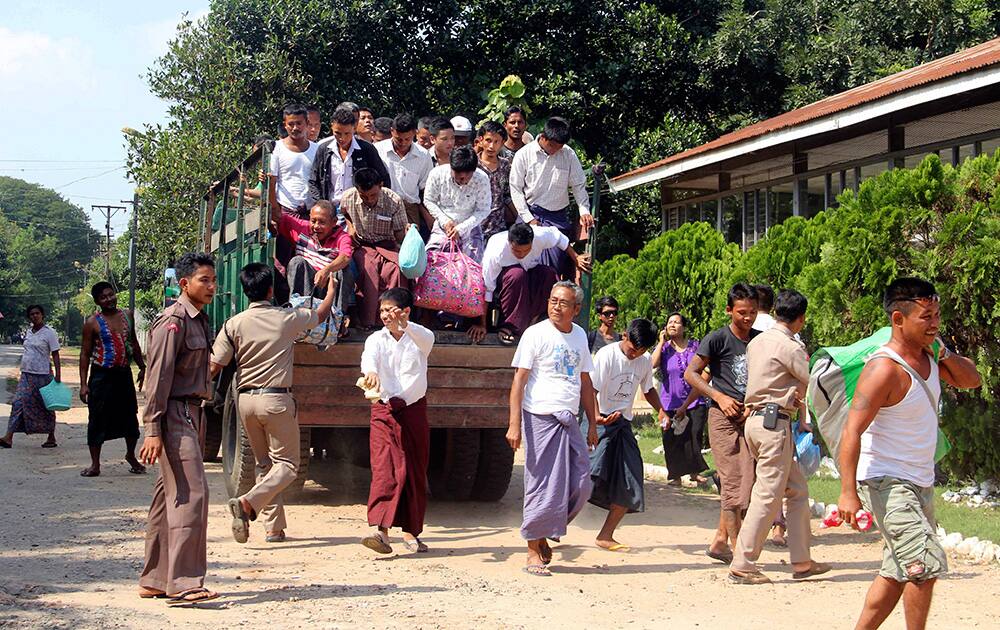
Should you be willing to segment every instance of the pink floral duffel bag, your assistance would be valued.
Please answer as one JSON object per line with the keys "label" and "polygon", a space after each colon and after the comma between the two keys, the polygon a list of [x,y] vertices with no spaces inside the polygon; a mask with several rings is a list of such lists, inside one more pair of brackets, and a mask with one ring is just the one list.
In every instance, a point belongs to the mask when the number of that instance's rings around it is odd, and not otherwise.
{"label": "pink floral duffel bag", "polygon": [[417,281],[414,289],[415,305],[426,309],[442,311],[465,317],[478,317],[485,311],[485,286],[480,265],[457,249],[452,241],[447,250],[438,249],[427,251],[427,266],[425,272]]}

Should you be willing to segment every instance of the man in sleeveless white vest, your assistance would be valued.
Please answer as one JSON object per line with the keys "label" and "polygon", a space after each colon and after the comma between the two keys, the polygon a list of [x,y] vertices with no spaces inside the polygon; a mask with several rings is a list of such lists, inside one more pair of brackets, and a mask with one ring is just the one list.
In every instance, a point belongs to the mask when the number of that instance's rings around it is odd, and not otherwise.
{"label": "man in sleeveless white vest", "polygon": [[[936,578],[948,571],[946,556],[937,538],[933,507],[934,459],[938,425],[937,405],[941,390],[940,379],[958,388],[978,388],[982,383],[974,362],[947,349],[939,337],[940,303],[933,284],[916,278],[901,278],[891,283],[884,294],[884,306],[892,327],[890,342],[872,355],[860,376],[841,440],[839,458],[842,486],[838,509],[844,520],[857,530],[856,514],[863,506],[872,513],[884,540],[883,564],[869,591],[856,628],[879,628],[902,596],[907,629],[925,628]],[[935,357],[933,347],[936,340],[940,348]]]}

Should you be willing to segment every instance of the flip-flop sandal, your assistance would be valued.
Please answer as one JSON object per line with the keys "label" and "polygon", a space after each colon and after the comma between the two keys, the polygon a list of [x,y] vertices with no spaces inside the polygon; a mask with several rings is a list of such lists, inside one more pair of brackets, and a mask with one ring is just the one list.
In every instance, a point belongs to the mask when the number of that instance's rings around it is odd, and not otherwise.
{"label": "flip-flop sandal", "polygon": [[728,576],[730,583],[746,585],[753,585],[772,584],[771,580],[761,572],[741,573],[730,571]]}
{"label": "flip-flop sandal", "polygon": [[793,579],[800,580],[814,576],[823,574],[831,570],[831,565],[824,563],[814,562],[812,566],[805,571],[797,572],[793,573]]}
{"label": "flip-flop sandal", "polygon": [[80,472],[80,476],[85,477],[96,477],[100,476],[100,471],[95,471],[91,468],[87,468]]}
{"label": "flip-flop sandal", "polygon": [[137,592],[140,599],[164,599],[168,597],[166,593],[162,591],[145,590],[141,590]]}
{"label": "flip-flop sandal", "polygon": [[132,474],[145,474],[148,470],[142,465],[135,466],[131,464],[128,472]]}
{"label": "flip-flop sandal", "polygon": [[227,503],[230,512],[233,517],[231,527],[234,540],[239,543],[246,543],[249,537],[249,517],[246,513],[239,498],[232,498]]}
{"label": "flip-flop sandal", "polygon": [[542,564],[531,564],[523,567],[522,571],[530,575],[542,577],[551,577],[552,573],[546,565]]}
{"label": "flip-flop sandal", "polygon": [[403,539],[403,544],[406,549],[411,552],[420,553],[427,553],[429,550],[428,546],[421,541],[417,537],[413,540]]}
{"label": "flip-flop sandal", "polygon": [[58,446],[57,442],[51,441],[47,441],[41,445],[41,448],[54,448]]}
{"label": "flip-flop sandal", "polygon": [[500,328],[497,332],[498,339],[501,345],[507,346],[511,346],[515,345],[517,341],[517,337],[511,329],[507,328]]}
{"label": "flip-flop sandal", "polygon": [[281,543],[286,541],[286,535],[284,531],[281,531],[275,534],[267,534],[265,538],[265,542],[270,543]]}
{"label": "flip-flop sandal", "polygon": [[168,597],[167,606],[181,606],[194,605],[219,598],[220,594],[204,588],[198,588],[180,593],[172,597]]}
{"label": "flip-flop sandal", "polygon": [[384,555],[392,553],[392,549],[388,542],[379,534],[374,534],[365,537],[360,541],[364,546],[376,552]]}
{"label": "flip-flop sandal", "polygon": [[610,552],[627,553],[631,551],[631,547],[627,545],[617,543],[608,547],[600,547],[603,549]]}
{"label": "flip-flop sandal", "polygon": [[704,553],[709,557],[725,564],[731,564],[733,560],[732,552],[715,552],[709,549]]}
{"label": "flip-flop sandal", "polygon": [[0,448],[4,448],[8,449],[12,448],[12,444],[11,443],[6,441],[7,440],[0,439]]}

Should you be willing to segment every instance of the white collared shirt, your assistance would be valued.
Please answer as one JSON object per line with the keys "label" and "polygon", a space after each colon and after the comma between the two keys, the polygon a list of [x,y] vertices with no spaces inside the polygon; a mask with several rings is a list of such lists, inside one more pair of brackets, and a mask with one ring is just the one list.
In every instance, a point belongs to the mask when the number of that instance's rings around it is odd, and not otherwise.
{"label": "white collared shirt", "polygon": [[366,340],[361,359],[361,370],[364,375],[375,371],[381,384],[380,399],[387,404],[391,398],[401,398],[408,406],[426,396],[428,357],[435,340],[433,331],[410,321],[397,342],[388,329],[384,328],[370,335]]}
{"label": "white collared shirt", "polygon": [[590,214],[589,199],[586,189],[586,178],[579,159],[574,150],[570,147],[565,145],[554,155],[547,154],[536,139],[515,153],[512,163],[510,177],[511,197],[521,219],[526,223],[535,219],[529,210],[530,205],[538,205],[550,211],[561,211],[569,205],[569,193],[571,189],[581,216]]}
{"label": "white collared shirt", "polygon": [[467,238],[472,229],[480,225],[490,213],[492,206],[492,197],[489,176],[477,167],[469,183],[461,186],[455,182],[450,165],[441,165],[433,169],[427,179],[424,196],[424,204],[429,212],[442,226],[449,220],[455,223],[462,238]]}
{"label": "white collared shirt", "polygon": [[344,192],[354,186],[353,179],[353,153],[360,149],[356,138],[352,138],[352,142],[346,159],[341,158],[339,146],[332,135],[327,141],[331,142],[330,151],[331,156],[330,167],[330,179],[332,186],[331,201],[335,204],[339,204]]}
{"label": "white collared shirt", "polygon": [[555,247],[565,250],[569,245],[569,239],[555,227],[543,227],[532,225],[534,236],[529,254],[520,260],[512,252],[508,238],[508,232],[501,232],[490,237],[485,247],[483,256],[482,267],[486,292],[486,301],[492,302],[497,280],[504,267],[519,265],[527,271],[538,265],[542,253],[548,248]]}
{"label": "white collared shirt", "polygon": [[420,203],[420,191],[424,189],[433,166],[430,154],[414,142],[407,154],[401,157],[396,153],[391,139],[385,139],[374,144],[390,174],[390,189],[399,195],[406,203]]}

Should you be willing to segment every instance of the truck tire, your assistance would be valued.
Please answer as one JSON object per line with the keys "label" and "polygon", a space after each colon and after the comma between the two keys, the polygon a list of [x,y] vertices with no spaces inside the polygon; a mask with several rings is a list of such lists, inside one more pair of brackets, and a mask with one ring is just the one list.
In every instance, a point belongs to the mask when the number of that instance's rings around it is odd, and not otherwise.
{"label": "truck tire", "polygon": [[480,446],[476,478],[472,493],[472,499],[478,501],[494,502],[503,499],[508,489],[512,474],[514,453],[506,439],[506,429],[500,428],[480,429]]}
{"label": "truck tire", "polygon": [[476,429],[447,429],[435,436],[441,441],[432,450],[432,454],[436,452],[439,458],[436,466],[431,466],[430,482],[432,495],[437,499],[456,501],[465,501],[471,497],[479,464],[480,440],[480,431]]}
{"label": "truck tire", "polygon": [[308,478],[310,462],[312,455],[311,447],[312,439],[312,429],[309,427],[300,427],[299,442],[299,463],[296,478],[287,488],[288,494],[294,494],[301,493],[305,483]]}
{"label": "truck tire", "polygon": [[230,387],[227,391],[222,418],[222,460],[225,486],[229,497],[236,497],[246,493],[255,484],[255,459],[237,410],[237,403],[238,395],[234,387]]}
{"label": "truck tire", "polygon": [[211,407],[206,407],[205,412],[205,420],[206,424],[205,433],[205,439],[203,445],[203,462],[212,462],[217,461],[222,441],[223,424],[222,417]]}

